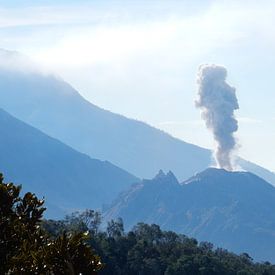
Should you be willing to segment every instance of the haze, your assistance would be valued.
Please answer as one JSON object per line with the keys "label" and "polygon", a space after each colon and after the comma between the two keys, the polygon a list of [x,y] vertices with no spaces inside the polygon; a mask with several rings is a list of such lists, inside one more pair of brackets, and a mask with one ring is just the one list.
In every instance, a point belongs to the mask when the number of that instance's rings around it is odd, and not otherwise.
{"label": "haze", "polygon": [[238,138],[241,145],[238,154],[275,172],[273,157],[275,153],[274,139],[275,135],[274,62],[275,34],[272,30],[275,23],[275,19],[272,12],[275,7],[274,1],[208,1],[152,1],[48,1],[0,1],[0,47],[10,50],[17,50],[26,54],[63,78],[78,89],[80,93],[93,103],[109,110],[144,121],[186,141],[209,148],[213,148],[212,136],[205,128],[198,112],[194,107],[194,101],[196,89],[196,72],[201,63],[213,63],[222,65],[227,68],[229,82],[237,89],[240,109],[237,113],[239,124]]}

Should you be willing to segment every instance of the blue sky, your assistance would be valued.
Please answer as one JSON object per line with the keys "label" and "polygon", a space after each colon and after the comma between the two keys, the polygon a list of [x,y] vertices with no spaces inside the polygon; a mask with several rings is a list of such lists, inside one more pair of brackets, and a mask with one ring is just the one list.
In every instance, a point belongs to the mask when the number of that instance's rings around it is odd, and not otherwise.
{"label": "blue sky", "polygon": [[88,100],[102,107],[149,123],[187,141],[209,148],[214,146],[211,134],[206,130],[199,113],[194,106],[194,99],[196,95],[196,74],[198,66],[203,63],[214,63],[224,65],[228,71],[228,83],[236,87],[240,108],[237,114],[240,128],[237,136],[240,144],[239,155],[275,171],[274,157],[275,153],[275,103],[274,64],[275,34],[272,30],[275,23],[275,1],[234,1],[102,1],[0,1],[0,47],[11,50],[17,50],[28,55],[75,86]]}

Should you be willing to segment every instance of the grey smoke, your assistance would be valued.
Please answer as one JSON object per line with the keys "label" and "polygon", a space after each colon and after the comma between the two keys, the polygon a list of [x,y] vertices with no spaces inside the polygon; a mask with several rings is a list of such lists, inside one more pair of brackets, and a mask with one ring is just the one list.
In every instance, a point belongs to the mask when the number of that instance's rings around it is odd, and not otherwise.
{"label": "grey smoke", "polygon": [[201,65],[199,68],[197,81],[198,85],[198,97],[196,101],[196,107],[201,109],[201,113],[202,117],[205,121],[207,128],[212,131],[216,142],[215,157],[218,167],[233,171],[232,153],[237,143],[234,134],[238,129],[238,123],[234,115],[234,110],[239,109],[238,101],[235,92],[235,88],[226,83],[227,71],[224,67],[215,65]]}

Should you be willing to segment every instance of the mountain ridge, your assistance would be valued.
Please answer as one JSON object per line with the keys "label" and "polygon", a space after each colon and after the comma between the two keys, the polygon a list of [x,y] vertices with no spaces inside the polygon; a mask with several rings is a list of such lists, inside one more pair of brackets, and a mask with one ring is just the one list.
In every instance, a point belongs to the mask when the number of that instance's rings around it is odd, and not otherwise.
{"label": "mountain ridge", "polygon": [[[0,66],[0,106],[14,116],[81,152],[101,160],[107,160],[116,165],[141,178],[152,178],[160,168],[166,171],[171,170],[182,180],[187,178],[211,165],[212,155],[209,150],[177,139],[166,133],[145,123],[122,116],[100,108],[83,98],[77,90],[63,80],[53,75],[34,70],[31,65],[27,64],[25,70],[22,63],[19,70],[14,65],[9,71]],[[255,172],[275,185],[275,174],[261,167],[243,160],[239,160],[243,169]],[[12,63],[17,62],[14,57]]]}
{"label": "mountain ridge", "polygon": [[72,148],[15,118],[2,109],[0,109],[0,127],[3,129],[0,136],[0,170],[8,181],[13,181],[17,183],[23,184],[24,189],[31,190],[41,197],[45,196],[46,200],[50,206],[49,216],[54,217],[59,216],[77,209],[94,208],[99,209],[102,204],[108,202],[124,189],[125,189],[132,183],[139,181],[138,178],[107,161],[100,161],[78,152]]}
{"label": "mountain ridge", "polygon": [[[204,163],[201,168],[208,164],[209,159],[207,151],[194,145],[188,144],[174,138],[160,130],[154,128],[139,121],[127,119],[126,117],[106,111],[85,100],[79,93],[66,83],[52,76],[48,77],[31,74],[26,76],[18,73],[12,75],[8,71],[8,77],[0,71],[0,87],[2,91],[0,98],[1,102],[0,106],[13,115],[29,124],[66,143],[80,152],[88,154],[93,157],[103,160],[108,160],[117,165],[136,175],[149,175],[158,171],[161,167],[166,165],[160,163],[176,162],[170,152],[175,151],[178,146],[181,152],[192,157],[198,155]],[[147,151],[151,152],[155,161],[148,161],[147,165],[141,164],[140,160],[141,156],[140,151],[143,152]],[[191,175],[196,168],[189,164],[189,168],[185,168]],[[177,164],[180,168],[183,162]],[[71,109],[76,110],[72,115]],[[18,81],[14,85],[14,79]],[[17,103],[13,99],[18,98]],[[50,112],[47,106],[51,106]],[[175,148],[171,148],[171,142]],[[41,94],[42,87],[44,90]]]}
{"label": "mountain ridge", "polygon": [[157,178],[142,181],[120,195],[104,213],[105,221],[121,217],[124,221],[127,229],[140,222],[159,224],[164,230],[171,230],[191,236],[203,241],[209,241],[217,245],[239,253],[246,251],[258,260],[267,259],[274,262],[275,249],[272,245],[275,240],[275,217],[272,212],[275,207],[275,188],[270,184],[252,173],[246,172],[229,172],[221,169],[209,168],[183,182],[170,181],[170,176],[164,175],[161,180]]}

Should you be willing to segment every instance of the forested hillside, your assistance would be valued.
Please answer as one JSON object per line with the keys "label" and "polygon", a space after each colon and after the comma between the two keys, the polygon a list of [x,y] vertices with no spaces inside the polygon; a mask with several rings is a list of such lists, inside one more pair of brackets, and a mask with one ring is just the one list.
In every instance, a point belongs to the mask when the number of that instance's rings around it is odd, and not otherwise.
{"label": "forested hillside", "polygon": [[140,223],[136,225],[129,231],[125,232],[122,219],[114,220],[109,221],[105,230],[100,230],[100,213],[87,210],[86,212],[80,213],[75,213],[62,220],[57,221],[49,220],[43,222],[43,227],[52,236],[58,237],[64,229],[69,232],[87,231],[90,232],[89,243],[100,256],[105,266],[98,274],[115,275],[204,275],[206,274],[211,275],[249,275],[271,275],[275,274],[275,266],[268,262],[260,263],[256,263],[246,252],[237,255],[225,249],[218,247],[214,247],[210,242],[199,242],[195,239],[172,231],[165,231],[155,224],[150,224]]}
{"label": "forested hillside", "polygon": [[109,221],[106,230],[101,229],[101,214],[90,209],[80,213],[74,213],[63,220],[43,220],[44,201],[39,199],[33,194],[29,192],[24,195],[20,195],[21,188],[9,183],[4,183],[1,173],[0,178],[0,274],[76,274],[141,275],[185,275],[196,274],[222,275],[248,274],[271,275],[275,274],[275,266],[268,262],[262,263],[255,263],[251,257],[245,253],[238,255],[229,252],[221,248],[214,248],[211,243],[204,242],[200,243],[195,239],[169,231],[162,231],[158,225],[138,224],[128,232],[124,231],[123,223],[121,219]]}

